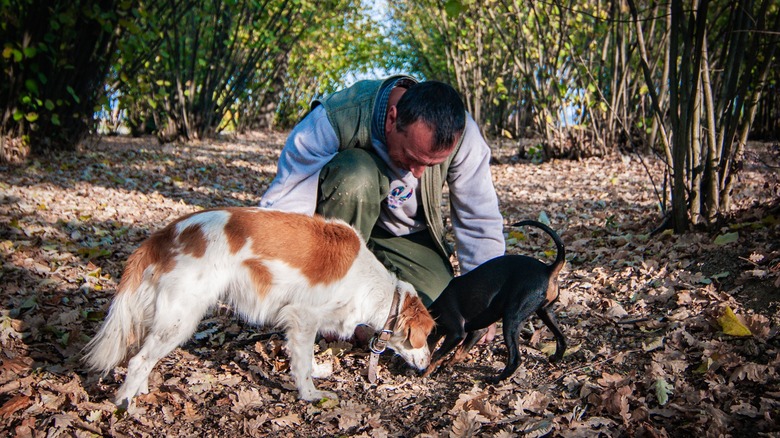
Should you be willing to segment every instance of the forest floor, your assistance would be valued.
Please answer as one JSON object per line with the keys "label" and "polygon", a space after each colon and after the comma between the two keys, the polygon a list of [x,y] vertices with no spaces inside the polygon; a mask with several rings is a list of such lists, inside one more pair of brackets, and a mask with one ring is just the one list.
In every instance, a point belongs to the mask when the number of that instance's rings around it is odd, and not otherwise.
{"label": "forest floor", "polygon": [[[139,396],[130,411],[118,411],[110,400],[124,377],[124,367],[103,378],[85,370],[80,352],[102,321],[128,255],[152,232],[183,214],[214,206],[254,206],[273,177],[284,134],[274,133],[183,145],[158,145],[152,139],[104,138],[78,152],[33,159],[21,166],[0,167],[0,435],[21,437],[94,436],[243,436],[500,437],[519,436],[605,437],[780,436],[780,210],[780,153],[776,144],[751,143],[734,189],[734,216],[718,231],[649,235],[662,222],[656,194],[647,170],[658,184],[663,174],[661,163],[651,157],[632,155],[534,164],[517,158],[513,148],[495,148],[492,170],[506,224],[526,218],[546,218],[567,244],[567,266],[561,274],[561,298],[554,308],[570,346],[561,364],[549,363],[553,338],[535,316],[525,325],[521,338],[522,365],[510,379],[492,386],[480,379],[501,369],[507,356],[500,332],[494,342],[476,347],[468,360],[423,379],[390,354],[382,355],[378,384],[366,381],[367,349],[344,342],[317,344],[318,360],[333,362],[334,376],[317,382],[318,387],[339,393],[339,400],[310,403],[298,400],[288,371],[283,339],[270,328],[249,327],[221,308],[202,322],[194,338],[160,362],[152,374],[149,395]],[[554,248],[545,236],[506,228],[508,250],[549,260]]]}

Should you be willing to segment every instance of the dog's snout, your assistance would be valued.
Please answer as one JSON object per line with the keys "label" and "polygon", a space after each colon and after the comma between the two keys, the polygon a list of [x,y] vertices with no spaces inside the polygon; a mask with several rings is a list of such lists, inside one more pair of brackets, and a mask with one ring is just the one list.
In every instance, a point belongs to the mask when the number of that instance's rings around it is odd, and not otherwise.
{"label": "dog's snout", "polygon": [[429,350],[426,346],[425,348],[418,349],[419,351],[414,354],[411,361],[413,366],[419,370],[423,370],[427,368],[430,363],[431,355]]}

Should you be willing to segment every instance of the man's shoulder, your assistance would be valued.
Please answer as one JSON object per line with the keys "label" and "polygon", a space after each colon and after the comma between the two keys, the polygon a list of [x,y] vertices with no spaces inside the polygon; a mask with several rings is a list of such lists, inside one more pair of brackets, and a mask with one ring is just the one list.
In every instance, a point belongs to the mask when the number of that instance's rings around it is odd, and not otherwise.
{"label": "man's shoulder", "polygon": [[487,143],[478,125],[471,115],[467,112],[466,122],[461,143],[461,149],[483,148],[488,147]]}
{"label": "man's shoulder", "polygon": [[363,105],[373,100],[377,91],[383,82],[382,80],[361,80],[351,86],[325,96],[319,99],[315,99],[314,104],[322,104],[328,110],[342,110],[346,108],[350,108]]}
{"label": "man's shoulder", "polygon": [[360,80],[348,87],[314,100],[313,104],[322,104],[328,107],[339,108],[356,106],[368,102],[373,102],[378,92],[384,84],[401,79],[406,79],[417,82],[412,76],[400,74],[382,78]]}

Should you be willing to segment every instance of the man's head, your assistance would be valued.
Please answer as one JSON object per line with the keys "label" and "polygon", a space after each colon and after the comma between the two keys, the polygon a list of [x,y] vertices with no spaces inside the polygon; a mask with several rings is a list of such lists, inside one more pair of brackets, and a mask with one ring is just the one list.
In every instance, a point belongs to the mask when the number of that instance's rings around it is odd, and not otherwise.
{"label": "man's head", "polygon": [[426,167],[435,165],[444,161],[457,143],[465,127],[465,109],[462,101],[456,91],[449,85],[436,81],[427,81],[414,85],[404,92],[397,104],[388,108],[385,130],[390,158],[399,166],[411,171],[418,179]]}

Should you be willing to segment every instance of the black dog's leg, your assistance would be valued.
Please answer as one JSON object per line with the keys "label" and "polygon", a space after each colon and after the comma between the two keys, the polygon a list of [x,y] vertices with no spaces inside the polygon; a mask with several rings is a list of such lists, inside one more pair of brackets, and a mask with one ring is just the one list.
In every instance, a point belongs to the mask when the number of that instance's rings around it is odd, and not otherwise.
{"label": "black dog's leg", "polygon": [[443,330],[447,333],[441,346],[432,356],[430,364],[421,377],[427,377],[437,369],[442,363],[448,354],[458,346],[465,337],[465,333],[462,327],[458,326],[457,329],[448,328]]}
{"label": "black dog's leg", "polygon": [[428,347],[430,352],[434,352],[436,347],[438,343],[444,335],[444,331],[440,329],[441,326],[437,323],[432,330],[427,340]]}
{"label": "black dog's leg", "polygon": [[520,361],[518,340],[519,334],[519,329],[520,323],[526,318],[509,320],[505,318],[503,322],[503,334],[508,354],[508,358],[507,363],[503,371],[497,376],[489,376],[485,378],[485,381],[492,384],[495,384],[509,377],[515,372],[519,365]]}
{"label": "black dog's leg", "polygon": [[548,308],[543,307],[537,310],[537,314],[554,335],[556,342],[556,353],[550,358],[551,362],[556,362],[562,359],[566,349],[567,348],[565,338],[557,323],[555,316]]}
{"label": "black dog's leg", "polygon": [[483,336],[488,330],[487,327],[483,329],[476,330],[467,333],[466,337],[462,343],[460,344],[451,358],[446,364],[448,366],[455,364],[462,361],[466,356],[471,349]]}
{"label": "black dog's leg", "polygon": [[520,361],[519,346],[519,336],[521,324],[533,313],[538,309],[543,299],[542,294],[524,295],[519,302],[515,302],[512,307],[505,309],[503,316],[503,333],[508,352],[508,358],[507,363],[503,371],[496,377],[492,377],[485,379],[489,383],[496,383],[509,377],[513,374],[519,366]]}

